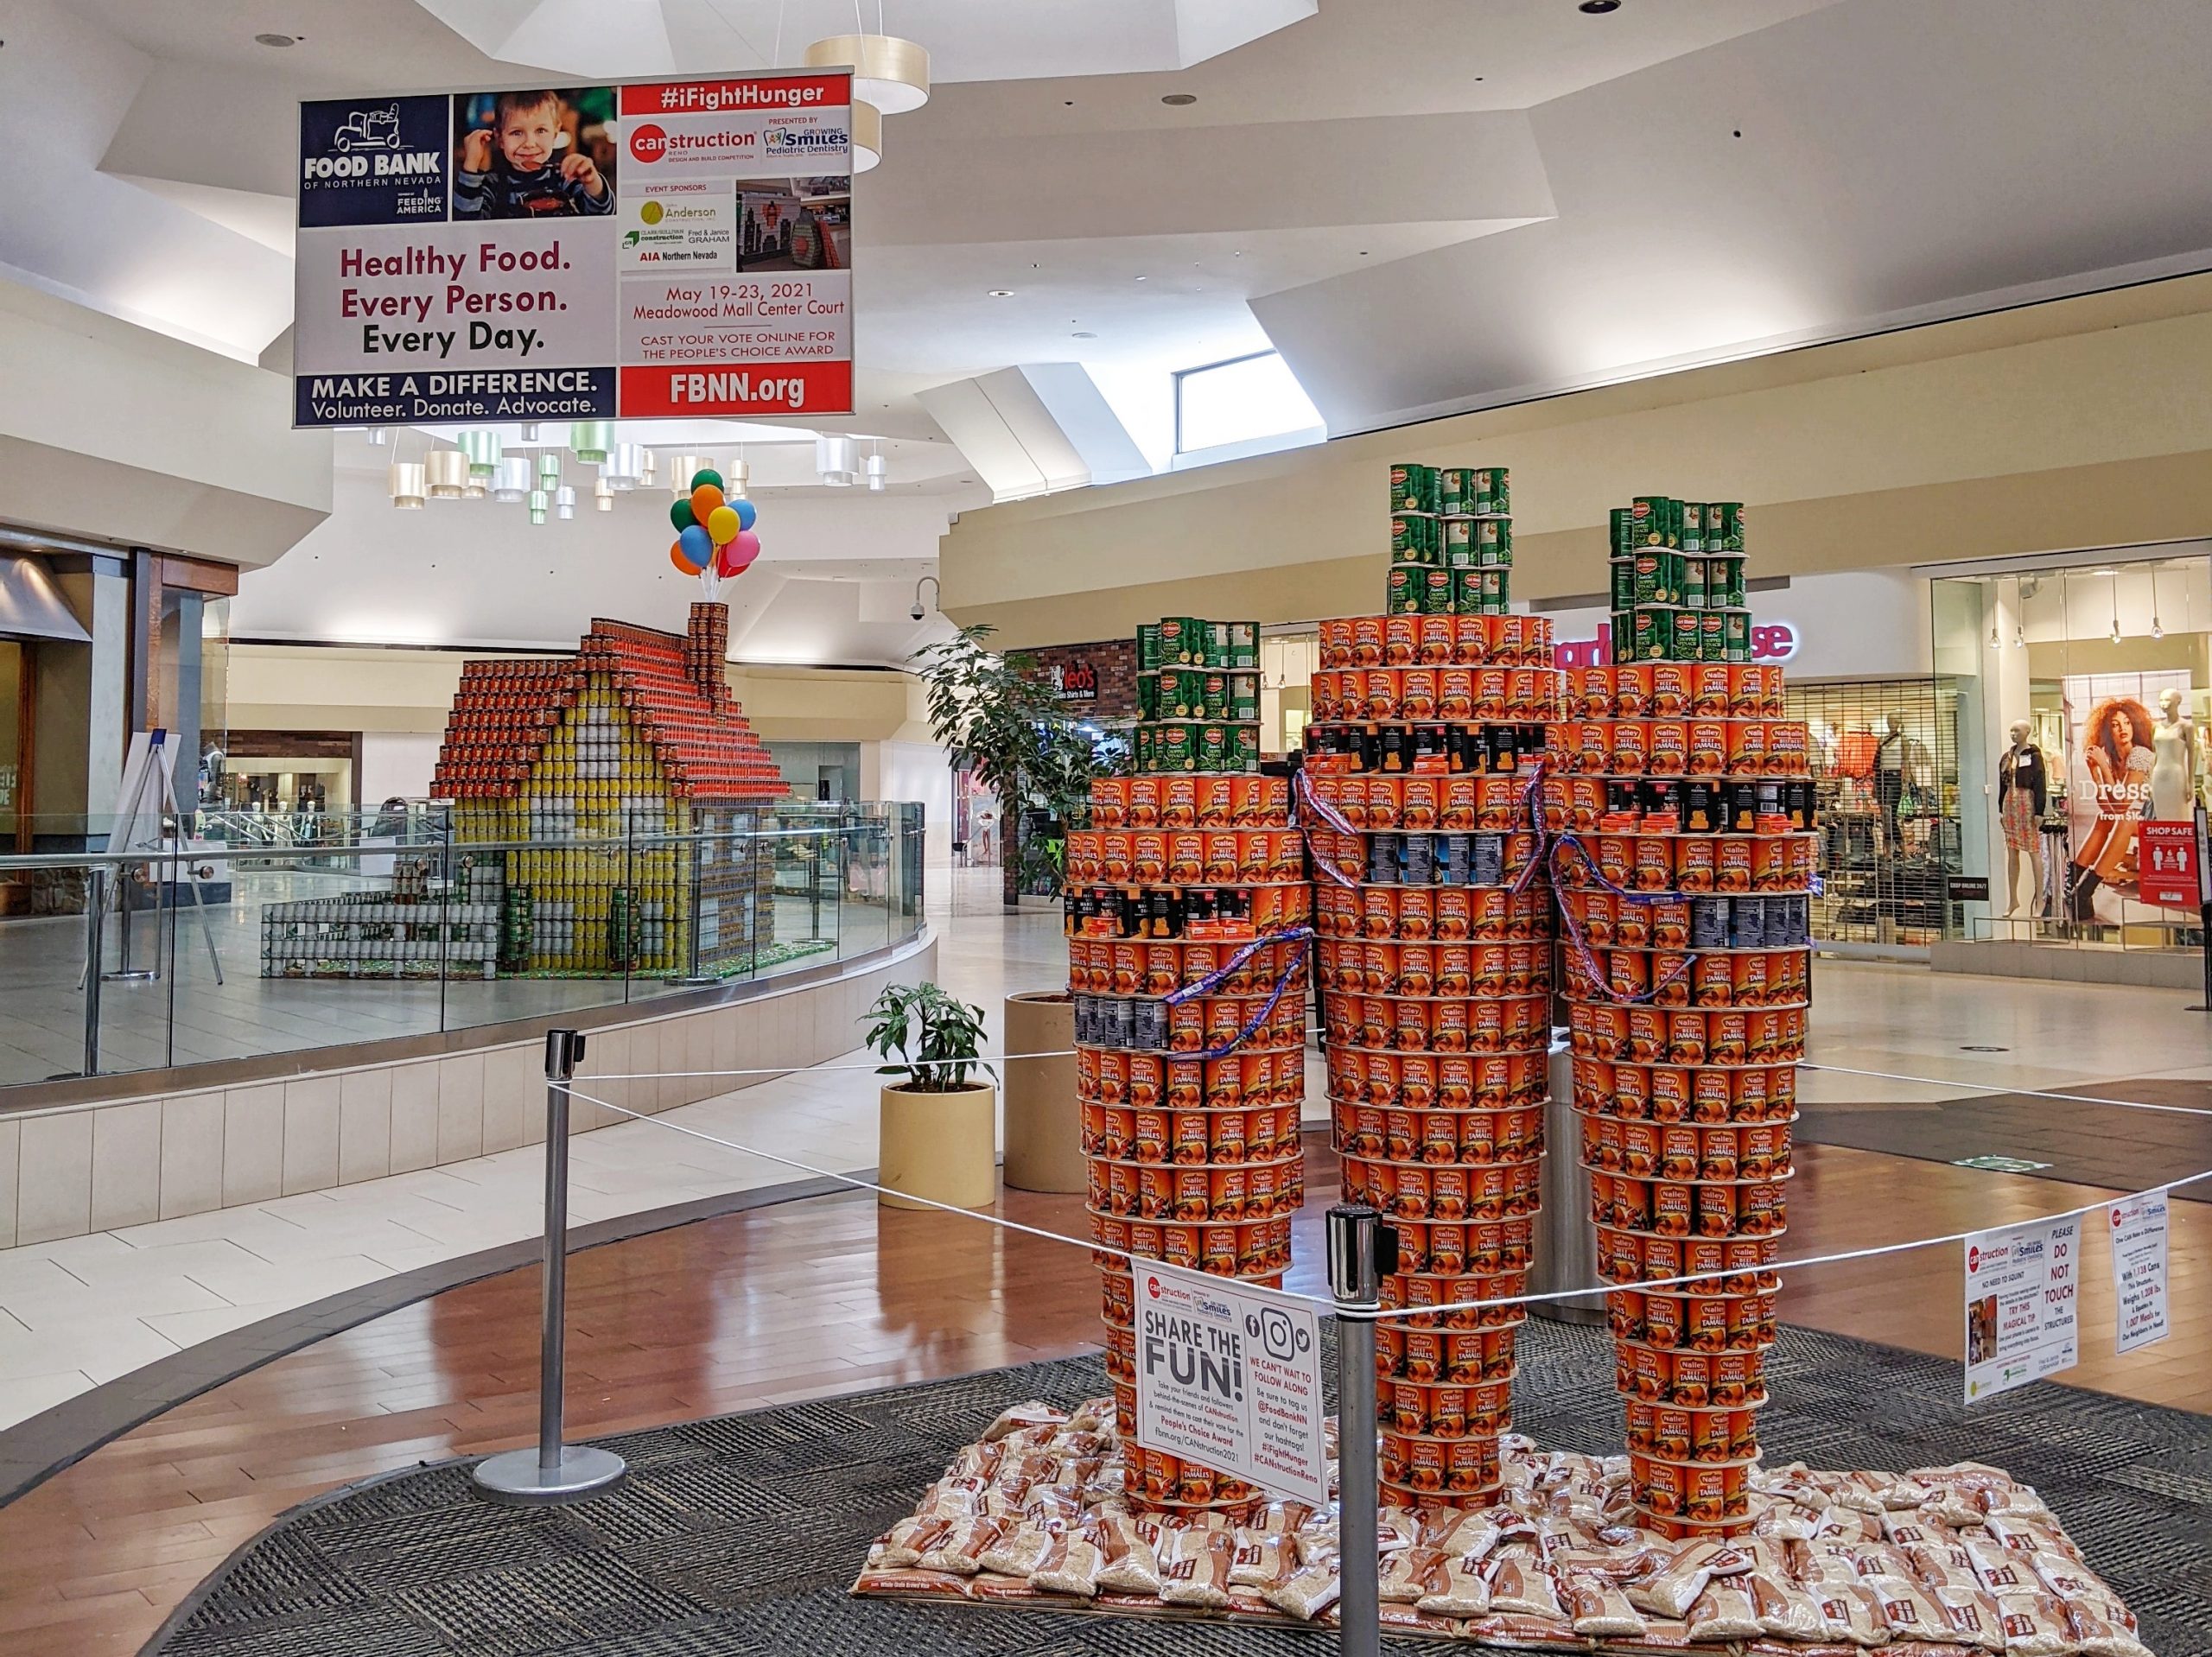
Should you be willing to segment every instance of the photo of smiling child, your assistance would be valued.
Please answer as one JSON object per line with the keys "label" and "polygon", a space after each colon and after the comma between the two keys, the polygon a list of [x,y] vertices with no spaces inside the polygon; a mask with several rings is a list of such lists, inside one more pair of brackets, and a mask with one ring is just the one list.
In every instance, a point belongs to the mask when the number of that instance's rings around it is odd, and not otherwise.
{"label": "photo of smiling child", "polygon": [[481,93],[455,97],[455,168],[452,199],[454,218],[511,219],[607,214],[614,209],[613,92],[601,87]]}

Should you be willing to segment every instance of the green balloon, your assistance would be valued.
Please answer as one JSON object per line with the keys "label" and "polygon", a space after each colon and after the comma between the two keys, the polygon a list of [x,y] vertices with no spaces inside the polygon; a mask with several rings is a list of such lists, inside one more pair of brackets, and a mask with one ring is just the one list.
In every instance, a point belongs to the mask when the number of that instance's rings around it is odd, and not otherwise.
{"label": "green balloon", "polygon": [[691,487],[694,491],[702,486],[710,485],[718,489],[724,488],[724,481],[722,474],[711,467],[701,469],[695,473],[691,480]]}
{"label": "green balloon", "polygon": [[695,524],[696,521],[688,498],[678,498],[671,506],[670,516],[674,527],[679,533],[683,530]]}

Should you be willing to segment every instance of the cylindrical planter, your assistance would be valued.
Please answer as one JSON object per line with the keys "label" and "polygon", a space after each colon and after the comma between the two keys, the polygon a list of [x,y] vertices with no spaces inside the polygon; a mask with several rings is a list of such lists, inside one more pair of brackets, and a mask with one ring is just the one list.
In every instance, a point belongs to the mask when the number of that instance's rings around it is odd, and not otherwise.
{"label": "cylindrical planter", "polygon": [[[892,1190],[961,1209],[988,1208],[996,1198],[995,1087],[984,1080],[950,1091],[922,1091],[895,1085],[880,1089],[879,1183]],[[880,1205],[911,1209],[929,1205],[883,1194]]]}
{"label": "cylindrical planter", "polygon": [[1042,1192],[1074,1193],[1088,1190],[1077,1097],[1072,997],[1065,992],[1029,992],[1006,997],[1004,1025],[1009,1054],[1058,1054],[1048,1058],[1011,1058],[1004,1064],[1005,1147],[1004,1180],[1008,1188]]}

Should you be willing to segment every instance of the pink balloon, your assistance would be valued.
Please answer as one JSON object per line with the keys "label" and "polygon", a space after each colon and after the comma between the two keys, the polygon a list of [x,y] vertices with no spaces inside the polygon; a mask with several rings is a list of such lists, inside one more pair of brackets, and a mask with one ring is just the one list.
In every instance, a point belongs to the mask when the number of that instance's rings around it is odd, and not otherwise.
{"label": "pink balloon", "polygon": [[740,531],[733,543],[741,555],[748,564],[760,552],[760,543],[756,531],[747,529]]}
{"label": "pink balloon", "polygon": [[[745,549],[736,542],[723,550],[727,565],[726,573],[732,575],[741,574],[751,566],[760,555],[757,540],[751,550]],[[741,541],[747,537],[741,536]]]}

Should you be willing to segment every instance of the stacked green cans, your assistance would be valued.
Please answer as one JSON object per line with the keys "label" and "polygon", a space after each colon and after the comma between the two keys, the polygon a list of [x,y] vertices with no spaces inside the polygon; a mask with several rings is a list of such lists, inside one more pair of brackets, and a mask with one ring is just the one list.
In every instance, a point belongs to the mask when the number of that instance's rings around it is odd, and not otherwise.
{"label": "stacked green cans", "polygon": [[1256,622],[1217,622],[1181,616],[1138,628],[1138,722],[1134,735],[1135,767],[1139,772],[1248,771],[1256,767],[1259,757],[1260,689],[1258,628]]}
{"label": "stacked green cans", "polygon": [[1745,585],[1745,522],[1742,504],[1688,502],[1663,496],[1638,496],[1628,506],[1611,509],[1609,524],[1611,657],[1615,663],[1652,660],[1749,662],[1750,619]]}
{"label": "stacked green cans", "polygon": [[1442,467],[1402,462],[1390,467],[1390,563],[1386,608],[1392,614],[1503,614],[1508,608],[1512,547],[1509,471],[1504,467]]}

